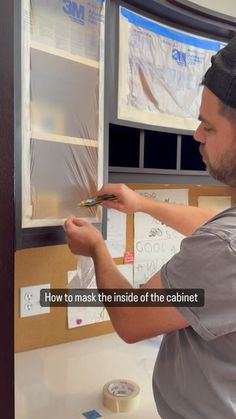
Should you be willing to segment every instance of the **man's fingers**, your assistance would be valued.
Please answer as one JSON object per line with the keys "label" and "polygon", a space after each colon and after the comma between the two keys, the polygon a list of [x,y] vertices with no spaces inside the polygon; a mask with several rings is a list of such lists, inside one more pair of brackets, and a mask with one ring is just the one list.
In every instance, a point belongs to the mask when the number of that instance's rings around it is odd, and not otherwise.
{"label": "man's fingers", "polygon": [[73,230],[77,227],[82,227],[87,225],[89,224],[81,219],[74,217],[68,217],[64,224],[64,228],[66,232]]}
{"label": "man's fingers", "polygon": [[110,201],[103,201],[103,202],[98,205],[100,205],[105,208],[113,209],[117,209],[115,210],[119,209],[119,203]]}
{"label": "man's fingers", "polygon": [[116,195],[120,189],[120,184],[108,183],[110,184],[107,184],[103,185],[101,189],[97,191],[96,195],[99,196],[99,195],[110,194],[114,194]]}
{"label": "man's fingers", "polygon": [[74,217],[72,216],[70,216],[65,220],[64,225],[64,230],[67,231],[70,226],[73,222]]}
{"label": "man's fingers", "polygon": [[75,225],[80,227],[89,225],[89,223],[81,219],[77,218],[73,218],[72,223]]}

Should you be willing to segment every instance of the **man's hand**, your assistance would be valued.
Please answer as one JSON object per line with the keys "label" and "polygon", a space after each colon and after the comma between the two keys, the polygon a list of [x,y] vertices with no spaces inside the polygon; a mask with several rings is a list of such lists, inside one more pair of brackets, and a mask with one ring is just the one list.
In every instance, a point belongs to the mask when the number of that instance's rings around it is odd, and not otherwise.
{"label": "man's hand", "polygon": [[71,252],[78,255],[89,256],[93,257],[93,256],[98,245],[104,241],[101,234],[95,227],[88,223],[80,219],[72,217],[69,217],[65,222],[64,226],[66,234],[66,239]]}
{"label": "man's hand", "polygon": [[106,184],[97,192],[97,196],[98,195],[110,194],[118,196],[118,200],[110,201],[106,201],[102,202],[102,206],[106,208],[112,208],[122,212],[128,213],[132,214],[138,211],[142,211],[142,203],[143,197],[128,187],[124,184]]}

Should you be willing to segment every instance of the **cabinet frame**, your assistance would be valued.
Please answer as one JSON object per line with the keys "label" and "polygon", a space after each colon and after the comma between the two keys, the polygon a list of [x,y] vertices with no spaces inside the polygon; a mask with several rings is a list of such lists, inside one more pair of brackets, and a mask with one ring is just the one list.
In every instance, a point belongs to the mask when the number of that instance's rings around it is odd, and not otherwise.
{"label": "cabinet frame", "polygon": [[1,315],[0,322],[1,332],[0,381],[1,403],[1,415],[10,419],[14,419],[14,313],[14,227],[15,223],[14,204],[14,123],[15,119],[14,98],[15,93],[14,86],[14,71],[15,73],[14,60],[19,51],[14,49],[14,33],[15,27],[14,4],[14,0],[10,0],[6,2],[0,2],[0,83],[1,101],[0,106],[1,110],[0,127],[0,147],[1,151],[0,158],[0,212],[1,216],[0,225],[0,270],[1,274],[0,289],[0,297]]}
{"label": "cabinet frame", "polygon": [[[15,248],[19,249],[52,245],[65,244],[65,237],[64,230],[62,225],[57,225],[57,220],[52,220],[52,224],[48,223],[44,226],[37,226],[22,227],[22,219],[23,215],[22,206],[22,170],[21,166],[22,158],[22,149],[23,131],[21,119],[22,111],[22,99],[23,89],[21,80],[21,73],[23,68],[24,58],[22,55],[22,37],[25,36],[22,25],[23,19],[22,14],[25,0],[15,1],[16,18],[18,33],[16,38],[15,47],[19,53],[16,58],[15,63],[16,70],[15,83],[16,88],[15,101],[15,166],[16,170],[15,185],[15,206],[16,210],[15,239]],[[62,58],[86,65],[90,67],[99,68],[100,62],[88,58],[76,56],[47,46],[30,40],[28,47],[33,50],[53,54]],[[105,105],[106,95],[104,92],[103,97],[104,104],[101,116],[103,128],[103,144],[98,150],[102,162],[102,166],[97,179],[99,184],[107,181],[107,165],[104,163],[107,161],[106,140],[107,131],[106,126]],[[73,142],[78,139],[71,137],[61,136],[55,135],[57,142],[68,143]],[[105,233],[106,229],[105,222],[105,211],[104,211],[101,224],[96,222],[95,219],[91,219],[97,228],[101,230]],[[82,143],[88,145],[88,141],[91,141],[91,146],[96,147],[97,141],[93,140],[83,141],[78,140],[77,144]],[[105,80],[105,72],[104,63],[102,63],[102,76]],[[46,140],[45,136],[41,135],[39,140]],[[38,136],[33,132],[31,137],[34,138]],[[98,137],[100,139],[100,132]]]}

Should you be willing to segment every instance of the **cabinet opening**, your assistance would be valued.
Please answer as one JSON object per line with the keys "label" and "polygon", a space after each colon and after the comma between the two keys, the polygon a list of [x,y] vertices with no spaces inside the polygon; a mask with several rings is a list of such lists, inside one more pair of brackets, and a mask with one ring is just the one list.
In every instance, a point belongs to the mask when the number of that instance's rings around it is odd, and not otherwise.
{"label": "cabinet opening", "polygon": [[172,169],[176,169],[177,142],[177,135],[168,133],[152,131],[145,131],[145,137],[144,160],[144,167],[147,168]]}
{"label": "cabinet opening", "polygon": [[199,150],[199,143],[195,141],[193,137],[189,135],[184,135],[182,136],[181,157],[181,170],[190,170],[205,171],[206,169],[205,165],[202,160]]}
{"label": "cabinet opening", "polygon": [[110,124],[109,129],[109,166],[126,167],[139,167],[139,158],[140,136],[140,131],[139,129],[122,126]]}

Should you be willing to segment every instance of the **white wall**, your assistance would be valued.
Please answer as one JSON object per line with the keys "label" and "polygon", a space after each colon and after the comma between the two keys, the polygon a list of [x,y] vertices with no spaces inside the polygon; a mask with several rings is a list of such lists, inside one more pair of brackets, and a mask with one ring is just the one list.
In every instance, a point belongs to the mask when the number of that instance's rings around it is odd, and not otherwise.
{"label": "white wall", "polygon": [[191,0],[190,2],[215,11],[221,13],[234,17],[236,17],[236,0],[222,0],[224,1],[218,0]]}

